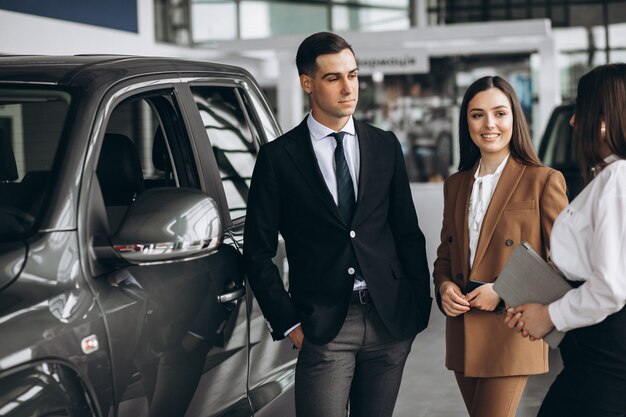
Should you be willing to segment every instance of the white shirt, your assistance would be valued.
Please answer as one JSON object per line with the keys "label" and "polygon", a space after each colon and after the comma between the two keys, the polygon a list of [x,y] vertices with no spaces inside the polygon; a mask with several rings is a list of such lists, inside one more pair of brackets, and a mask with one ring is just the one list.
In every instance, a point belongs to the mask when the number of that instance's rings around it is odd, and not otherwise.
{"label": "white shirt", "polygon": [[[337,143],[334,137],[330,136],[334,131],[315,120],[311,113],[307,118],[307,125],[309,130],[314,152],[326,184],[336,204],[338,203],[337,185],[334,155]],[[353,183],[355,198],[358,198],[358,180],[360,168],[360,154],[358,144],[358,139],[355,131],[353,118],[350,116],[347,122],[339,131],[346,132],[343,139],[344,149],[344,153]]]}
{"label": "white shirt", "polygon": [[585,281],[583,285],[568,292],[565,296],[549,305],[549,314],[556,328],[561,331],[566,331],[595,324],[604,320],[607,316],[617,312],[626,304],[626,161],[612,155],[605,159],[608,164],[582,191],[558,217],[554,224],[551,236],[551,258],[560,271],[570,280]]}
{"label": "white shirt", "polygon": [[469,247],[470,255],[470,269],[474,260],[483,220],[500,177],[510,155],[507,155],[499,165],[494,173],[485,175],[481,177],[479,173],[482,162],[481,160],[474,175],[475,180],[473,184],[470,200],[468,216]]}

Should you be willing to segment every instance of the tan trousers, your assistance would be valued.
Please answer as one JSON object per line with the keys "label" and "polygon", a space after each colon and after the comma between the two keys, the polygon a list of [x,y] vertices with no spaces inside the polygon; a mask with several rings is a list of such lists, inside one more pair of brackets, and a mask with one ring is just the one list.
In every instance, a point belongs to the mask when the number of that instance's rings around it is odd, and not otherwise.
{"label": "tan trousers", "polygon": [[528,378],[528,376],[518,376],[485,378],[465,377],[463,373],[459,372],[455,372],[455,376],[470,417],[515,417],[518,406]]}

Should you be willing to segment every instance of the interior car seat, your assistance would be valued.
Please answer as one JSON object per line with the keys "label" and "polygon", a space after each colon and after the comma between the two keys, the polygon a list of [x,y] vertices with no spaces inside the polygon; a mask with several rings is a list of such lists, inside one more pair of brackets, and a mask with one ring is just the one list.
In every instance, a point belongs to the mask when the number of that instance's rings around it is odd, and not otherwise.
{"label": "interior car seat", "polygon": [[114,133],[105,134],[97,168],[97,175],[102,192],[103,199],[105,204],[111,232],[116,231],[127,209],[137,197],[145,188],[143,175],[139,156],[135,144],[125,135]]}

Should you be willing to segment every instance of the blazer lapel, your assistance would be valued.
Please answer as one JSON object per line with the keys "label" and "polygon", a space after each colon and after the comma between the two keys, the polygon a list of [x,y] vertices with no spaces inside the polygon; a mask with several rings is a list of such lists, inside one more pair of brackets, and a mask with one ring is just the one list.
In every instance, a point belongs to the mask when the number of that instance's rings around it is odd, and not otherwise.
{"label": "blazer lapel", "polygon": [[[520,180],[526,166],[514,160],[512,156],[510,156],[501,175],[486,213],[482,224],[473,265],[475,267],[479,264],[482,259],[504,209],[516,188]],[[482,277],[489,279],[494,277]]]}
{"label": "blazer lapel", "polygon": [[307,126],[305,118],[296,128],[289,133],[290,137],[290,142],[285,148],[294,161],[296,167],[309,185],[322,201],[325,206],[341,220],[341,216],[332,196],[326,184],[322,174],[310,140],[310,133]]}
{"label": "blazer lapel", "polygon": [[469,279],[468,275],[469,271],[469,241],[468,220],[469,202],[474,180],[474,173],[477,167],[477,162],[473,168],[464,172],[464,176],[461,182],[456,199],[456,207],[455,218],[456,230],[461,232],[462,240],[459,244],[462,256],[462,263],[465,279]]}

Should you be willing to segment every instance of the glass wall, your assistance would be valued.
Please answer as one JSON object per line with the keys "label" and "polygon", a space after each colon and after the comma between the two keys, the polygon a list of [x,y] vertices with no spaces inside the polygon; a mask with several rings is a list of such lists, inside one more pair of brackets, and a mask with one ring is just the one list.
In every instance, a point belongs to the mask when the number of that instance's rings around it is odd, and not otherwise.
{"label": "glass wall", "polygon": [[410,0],[221,0],[155,0],[156,26],[157,41],[188,45],[202,44],[218,40],[265,38],[273,36],[314,32],[323,30],[342,31],[373,31],[406,29],[410,27]]}
{"label": "glass wall", "polygon": [[575,96],[577,82],[581,75],[598,65],[610,62],[624,62],[626,58],[626,0],[427,0],[427,19],[430,25],[543,18],[550,19],[555,36],[558,53],[558,63],[561,74],[561,95],[564,100],[570,100]]}
{"label": "glass wall", "polygon": [[626,62],[626,23],[612,23],[607,26],[601,26],[561,28],[554,31],[557,48],[559,52],[558,59],[561,81],[561,96],[566,101],[574,99],[578,80],[583,74],[596,66],[609,62]]}
{"label": "glass wall", "polygon": [[626,2],[622,0],[428,0],[428,19],[431,24],[442,24],[476,22],[546,18],[551,20],[553,27],[592,26],[613,23],[624,20],[626,13]]}
{"label": "glass wall", "polygon": [[242,39],[257,38],[262,38],[274,36],[313,32],[329,29],[328,24],[327,11],[325,5],[314,2],[303,2],[299,3],[289,2],[247,1],[241,1],[239,6],[241,11],[239,22]]}
{"label": "glass wall", "polygon": [[[354,4],[348,5],[340,5],[338,4],[333,6],[331,10],[333,30],[342,31],[368,31],[399,30],[409,28],[410,24],[408,10],[408,5],[400,6],[396,8],[384,7],[373,7],[369,8],[363,7],[355,7]],[[391,1],[388,3],[406,3],[406,1],[397,2]]]}

